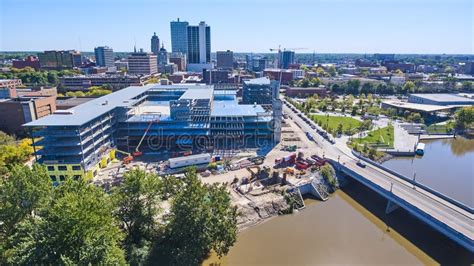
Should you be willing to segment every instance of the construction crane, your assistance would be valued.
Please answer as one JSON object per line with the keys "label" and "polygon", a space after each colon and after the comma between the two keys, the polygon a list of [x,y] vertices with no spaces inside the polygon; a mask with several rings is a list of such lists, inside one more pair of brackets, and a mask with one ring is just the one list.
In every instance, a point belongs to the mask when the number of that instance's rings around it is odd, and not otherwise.
{"label": "construction crane", "polygon": [[132,152],[133,157],[137,157],[143,155],[143,151],[142,153],[139,149],[152,125],[155,122],[159,122],[160,115],[157,119],[150,120],[150,121],[144,133],[137,146],[136,147],[134,152]]}
{"label": "construction crane", "polygon": [[269,50],[273,52],[276,51],[278,52],[278,65],[280,65],[281,56],[281,52],[284,51],[292,51],[301,50],[305,50],[308,48],[300,48],[302,47],[296,48],[283,48],[283,51],[280,44],[279,46],[278,44],[278,48],[270,48]]}

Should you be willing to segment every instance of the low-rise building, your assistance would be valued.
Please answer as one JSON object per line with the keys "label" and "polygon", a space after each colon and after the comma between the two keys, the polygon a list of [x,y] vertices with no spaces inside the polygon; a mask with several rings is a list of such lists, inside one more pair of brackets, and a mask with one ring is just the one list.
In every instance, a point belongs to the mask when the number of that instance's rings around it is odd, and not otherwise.
{"label": "low-rise building", "polygon": [[128,58],[128,73],[135,75],[150,75],[158,73],[158,63],[157,56],[151,53],[147,53],[142,51],[140,52],[136,52],[131,54]]}
{"label": "low-rise building", "polygon": [[263,72],[263,76],[268,77],[273,80],[280,81],[281,81],[281,84],[286,85],[287,85],[294,79],[293,77],[293,73],[291,70],[283,69],[265,69]]}
{"label": "low-rise building", "polygon": [[433,94],[410,94],[408,100],[409,103],[436,105],[446,106],[449,105],[453,106],[456,105],[463,105],[470,106],[474,105],[474,100],[460,96],[456,94],[438,93]]}
{"label": "low-rise building", "polygon": [[118,90],[126,87],[133,86],[141,86],[145,84],[153,75],[134,75],[112,74],[99,74],[95,75],[88,75],[72,76],[60,77],[60,83],[62,87],[68,90],[86,90],[92,86],[101,86],[105,84],[112,86],[113,90]]}
{"label": "low-rise building", "polygon": [[29,55],[31,56],[27,56],[25,59],[19,60],[13,60],[12,63],[13,68],[22,69],[28,67],[30,67],[37,71],[38,70],[40,69],[40,64],[38,58],[35,56]]}
{"label": "low-rise building", "polygon": [[17,97],[17,93],[16,89],[17,87],[22,85],[22,83],[20,79],[0,79],[0,99],[8,98],[12,98]]}
{"label": "low-rise building", "polygon": [[38,53],[38,57],[40,64],[41,69],[54,70],[70,69],[81,66],[82,62],[82,58],[80,52],[72,50],[66,51],[50,50],[52,51],[45,51],[41,53]]}
{"label": "low-rise building", "polygon": [[24,124],[52,114],[56,109],[55,96],[48,96],[44,97],[40,96],[28,97],[24,96],[20,97],[0,100],[0,130],[9,134],[24,135],[24,130],[21,126]]}
{"label": "low-rise building", "polygon": [[285,92],[286,95],[290,97],[294,97],[303,98],[310,97],[314,95],[318,95],[320,98],[324,98],[328,95],[328,91],[326,87],[322,86],[323,87],[310,87],[306,88],[296,87],[288,87]]}

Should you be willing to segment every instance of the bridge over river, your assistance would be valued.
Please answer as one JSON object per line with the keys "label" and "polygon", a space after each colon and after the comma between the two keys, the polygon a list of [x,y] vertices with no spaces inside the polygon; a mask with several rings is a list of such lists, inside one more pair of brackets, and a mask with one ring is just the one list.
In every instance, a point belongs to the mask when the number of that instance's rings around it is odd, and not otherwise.
{"label": "bridge over river", "polygon": [[[343,143],[338,141],[334,144],[330,143],[317,134],[316,130],[312,129],[310,125],[317,126],[314,123],[310,124],[307,123],[288,107],[284,105],[284,110],[291,118],[303,131],[311,133],[315,138],[316,142],[315,149],[329,159],[336,170],[349,176],[386,198],[388,200],[386,212],[389,213],[396,208],[401,207],[414,216],[472,252],[474,252],[474,212],[473,208],[461,203],[395,172],[365,158],[359,158],[358,154],[352,153],[348,147]],[[357,165],[358,160],[365,160],[365,168]]]}

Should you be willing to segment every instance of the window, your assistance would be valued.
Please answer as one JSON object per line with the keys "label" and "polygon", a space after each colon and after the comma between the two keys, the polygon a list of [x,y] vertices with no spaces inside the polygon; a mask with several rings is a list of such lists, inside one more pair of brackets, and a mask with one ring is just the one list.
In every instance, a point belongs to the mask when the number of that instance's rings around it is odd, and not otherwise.
{"label": "window", "polygon": [[54,175],[50,175],[51,180],[54,182],[58,181],[56,180],[56,176]]}
{"label": "window", "polygon": [[60,175],[59,177],[60,181],[64,181],[65,180],[65,176],[64,175]]}
{"label": "window", "polygon": [[67,171],[67,166],[58,166],[58,170],[61,171]]}
{"label": "window", "polygon": [[81,170],[81,167],[76,165],[74,165],[73,167],[72,165],[72,170],[77,171],[77,170]]}
{"label": "window", "polygon": [[47,169],[49,171],[54,171],[55,169],[55,167],[53,166],[48,166]]}
{"label": "window", "polygon": [[81,178],[81,175],[74,175],[73,178],[75,180],[77,180]]}

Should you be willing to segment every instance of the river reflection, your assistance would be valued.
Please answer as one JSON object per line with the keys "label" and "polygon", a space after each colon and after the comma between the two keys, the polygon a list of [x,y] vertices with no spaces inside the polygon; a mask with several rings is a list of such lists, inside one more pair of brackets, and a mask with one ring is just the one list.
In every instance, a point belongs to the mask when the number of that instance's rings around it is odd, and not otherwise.
{"label": "river reflection", "polygon": [[474,206],[474,139],[467,139],[460,136],[455,139],[434,140],[425,142],[426,143],[424,156],[415,158],[409,157],[396,157],[383,163],[383,165],[400,173],[410,178],[415,176],[416,181],[440,192],[470,206]]}

